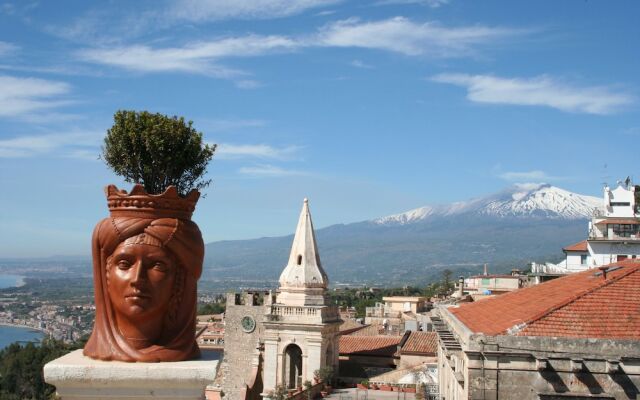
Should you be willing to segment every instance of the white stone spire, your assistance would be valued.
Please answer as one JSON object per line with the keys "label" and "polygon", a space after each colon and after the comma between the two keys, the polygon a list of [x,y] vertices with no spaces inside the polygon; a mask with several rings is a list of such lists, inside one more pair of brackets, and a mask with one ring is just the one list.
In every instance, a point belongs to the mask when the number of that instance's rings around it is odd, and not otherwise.
{"label": "white stone spire", "polygon": [[316,242],[314,230],[307,199],[305,198],[299,219],[290,254],[289,260],[279,279],[280,291],[277,302],[282,304],[299,305],[324,305],[326,301],[325,294],[328,283],[328,278],[321,264]]}

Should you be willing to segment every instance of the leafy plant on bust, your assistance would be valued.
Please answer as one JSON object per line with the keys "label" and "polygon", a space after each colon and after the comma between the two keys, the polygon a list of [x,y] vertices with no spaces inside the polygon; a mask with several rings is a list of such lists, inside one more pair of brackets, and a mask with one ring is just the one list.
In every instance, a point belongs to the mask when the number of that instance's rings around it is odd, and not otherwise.
{"label": "leafy plant on bust", "polygon": [[142,184],[149,194],[160,194],[173,184],[181,196],[186,196],[192,189],[199,190],[208,186],[212,181],[202,179],[208,164],[212,158],[217,146],[203,143],[202,134],[192,127],[192,121],[185,122],[184,118],[175,116],[171,117],[157,113],[118,110],[114,115],[114,124],[107,132],[104,142],[102,158],[110,168],[128,182]]}

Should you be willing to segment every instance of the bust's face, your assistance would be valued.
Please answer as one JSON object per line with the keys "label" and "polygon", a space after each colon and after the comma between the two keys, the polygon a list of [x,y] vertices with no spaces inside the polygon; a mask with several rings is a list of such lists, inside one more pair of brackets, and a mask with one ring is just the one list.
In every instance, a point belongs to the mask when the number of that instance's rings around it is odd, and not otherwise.
{"label": "bust's face", "polygon": [[110,299],[115,311],[128,318],[162,318],[167,309],[171,298],[176,272],[176,264],[171,255],[159,247],[142,244],[132,244],[126,245],[122,243],[116,248],[109,261],[109,269],[108,290]]}

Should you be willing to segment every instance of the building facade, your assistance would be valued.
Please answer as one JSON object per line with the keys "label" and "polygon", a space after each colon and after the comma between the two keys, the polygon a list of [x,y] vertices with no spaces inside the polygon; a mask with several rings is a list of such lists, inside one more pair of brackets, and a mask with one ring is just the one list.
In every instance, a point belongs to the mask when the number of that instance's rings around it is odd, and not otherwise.
{"label": "building facade", "polygon": [[313,381],[315,371],[323,367],[330,367],[337,371],[338,367],[338,332],[341,322],[337,306],[330,304],[327,291],[328,278],[321,264],[307,199],[305,199],[293,242],[289,260],[279,279],[279,289],[273,302],[265,305],[264,328],[264,392],[265,396],[278,385],[283,385],[287,388],[302,387],[304,381]]}
{"label": "building facade", "polygon": [[315,370],[328,366],[338,370],[338,332],[341,322],[337,306],[330,305],[327,292],[328,278],[321,264],[307,199],[305,199],[291,249],[289,260],[279,279],[279,289],[275,292],[249,292],[241,294],[228,294],[224,337],[225,351],[216,382],[217,386],[211,390],[207,398],[218,399],[223,395],[226,400],[256,400],[263,397],[269,397],[276,386],[282,385],[287,389],[302,387],[305,381],[313,381]]}
{"label": "building facade", "polygon": [[594,270],[589,270],[563,277],[538,285],[477,302],[438,308],[436,316],[432,318],[439,340],[438,356],[439,398],[448,400],[475,399],[636,399],[640,392],[640,278],[640,263],[633,260],[627,260]]}
{"label": "building facade", "polygon": [[586,270],[626,259],[640,258],[640,205],[637,200],[636,187],[628,181],[623,184],[619,184],[617,188],[611,190],[608,186],[604,186],[602,207],[595,210],[592,218],[588,226],[588,234],[586,240],[577,243],[564,248],[565,260],[558,264],[532,264],[532,273],[539,274],[562,275]]}

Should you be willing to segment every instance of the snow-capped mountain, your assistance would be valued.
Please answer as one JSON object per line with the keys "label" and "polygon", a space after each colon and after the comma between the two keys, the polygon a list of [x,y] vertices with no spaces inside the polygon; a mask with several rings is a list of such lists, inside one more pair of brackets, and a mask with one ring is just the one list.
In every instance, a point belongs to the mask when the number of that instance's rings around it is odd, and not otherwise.
{"label": "snow-capped mountain", "polygon": [[[400,214],[368,221],[333,225],[315,231],[324,269],[334,282],[370,282],[377,285],[396,283],[415,283],[420,280],[439,279],[440,270],[447,268],[453,271],[480,273],[482,263],[488,263],[492,271],[507,271],[513,268],[526,268],[531,260],[559,260],[562,255],[562,247],[583,240],[587,234],[587,219],[602,202],[600,198],[580,195],[545,184],[514,186],[493,195],[441,206],[423,207]],[[244,279],[253,278],[260,280],[267,276],[277,279],[289,255],[292,235],[279,237],[216,242],[207,244],[205,273],[209,278]]]}
{"label": "snow-capped mountain", "polygon": [[517,184],[501,192],[484,197],[445,205],[422,207],[402,213],[384,217],[373,220],[376,225],[401,225],[430,220],[437,217],[447,217],[465,214],[471,214],[481,216],[508,217],[540,217],[558,219],[581,219],[588,218],[592,215],[594,210],[602,205],[602,199],[596,197],[577,194],[548,184]]}

